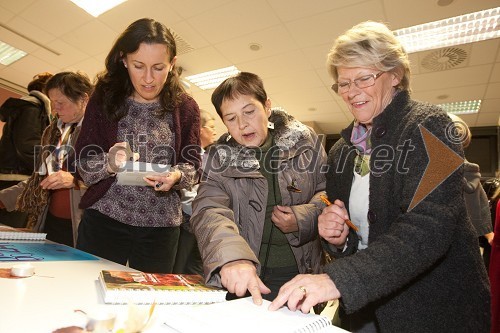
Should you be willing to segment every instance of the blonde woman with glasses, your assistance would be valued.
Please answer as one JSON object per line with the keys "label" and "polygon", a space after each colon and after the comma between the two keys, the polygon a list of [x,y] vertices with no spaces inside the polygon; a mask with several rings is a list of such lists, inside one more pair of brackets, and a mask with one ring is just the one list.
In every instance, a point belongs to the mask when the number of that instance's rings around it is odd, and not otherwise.
{"label": "blonde woman with glasses", "polygon": [[[412,100],[410,96],[410,67],[407,52],[386,25],[374,22],[365,22],[355,26],[337,38],[328,56],[327,65],[334,82],[333,88],[344,101],[355,119],[341,134],[341,138],[329,152],[326,192],[333,205],[326,207],[318,218],[318,226],[324,249],[335,259],[324,267],[324,274],[297,276],[282,287],[270,308],[274,310],[286,303],[293,310],[299,309],[306,312],[317,303],[340,298],[342,325],[352,332],[490,332],[490,300],[488,278],[479,253],[477,238],[467,213],[463,195],[463,152],[450,118],[437,106]],[[429,155],[444,159],[436,164],[429,163]],[[428,164],[437,167],[427,175],[426,170]],[[428,192],[414,200],[424,187]],[[429,137],[434,139],[432,146],[425,140]],[[356,228],[347,227],[350,219]]]}

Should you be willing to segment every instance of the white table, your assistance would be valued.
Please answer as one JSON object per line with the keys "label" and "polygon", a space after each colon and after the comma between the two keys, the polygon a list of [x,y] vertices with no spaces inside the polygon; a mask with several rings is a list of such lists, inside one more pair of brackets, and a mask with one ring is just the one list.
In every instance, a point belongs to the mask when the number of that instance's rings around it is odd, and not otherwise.
{"label": "white table", "polygon": [[[125,317],[129,307],[125,305],[114,305],[104,304],[97,288],[97,278],[101,270],[134,270],[104,259],[84,261],[63,261],[29,262],[35,267],[35,275],[27,278],[11,279],[0,278],[0,332],[45,332],[51,332],[58,328],[76,325],[83,327],[88,319],[83,314],[73,311],[79,309],[87,312],[98,311],[107,311],[116,313],[119,321]],[[159,322],[147,332],[166,332],[167,328]],[[153,323],[162,311],[166,311],[170,306],[166,305],[156,307]],[[0,268],[11,268],[15,263],[11,262],[0,262]],[[147,310],[148,306],[139,306]]]}
{"label": "white table", "polygon": [[[117,318],[115,329],[122,327],[128,311],[128,305],[114,305],[104,304],[97,287],[97,278],[101,270],[134,270],[104,259],[85,261],[57,261],[31,262],[35,269],[35,275],[27,278],[12,279],[0,278],[0,332],[18,333],[48,333],[62,327],[76,326],[84,327],[87,319],[84,315],[74,311],[78,309],[88,312],[97,311],[110,312],[116,314]],[[174,307],[188,307],[183,305],[157,305],[146,333],[161,333],[172,331],[162,323],[162,314],[170,310]],[[0,262],[0,268],[11,268],[16,263],[10,262]],[[242,332],[250,328],[251,323],[242,323],[242,327],[238,331]],[[346,332],[333,326],[324,332]],[[141,305],[138,309],[146,314],[149,306]]]}

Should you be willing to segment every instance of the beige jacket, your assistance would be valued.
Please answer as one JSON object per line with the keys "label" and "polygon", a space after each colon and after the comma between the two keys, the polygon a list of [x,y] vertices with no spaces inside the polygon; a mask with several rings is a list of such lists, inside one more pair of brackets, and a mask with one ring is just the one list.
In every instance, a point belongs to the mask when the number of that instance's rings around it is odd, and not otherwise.
{"label": "beige jacket", "polygon": [[[203,262],[206,281],[209,285],[221,286],[218,270],[227,262],[243,259],[256,263],[258,274],[261,268],[258,258],[262,238],[267,200],[268,188],[267,182],[259,170],[259,163],[253,155],[246,154],[247,150],[232,139],[226,141],[228,135],[224,135],[208,152],[207,161],[197,195],[193,203],[192,227],[198,242]],[[296,259],[299,271],[303,273],[320,271],[321,249],[317,228],[317,218],[324,206],[319,196],[325,190],[325,175],[322,169],[326,163],[326,154],[316,133],[281,110],[274,110],[269,120],[275,123],[275,129],[271,130],[276,144],[283,150],[280,156],[280,171],[278,181],[282,199],[282,205],[291,206],[299,227],[298,232],[286,234]],[[290,192],[287,187],[293,180],[302,193]]]}

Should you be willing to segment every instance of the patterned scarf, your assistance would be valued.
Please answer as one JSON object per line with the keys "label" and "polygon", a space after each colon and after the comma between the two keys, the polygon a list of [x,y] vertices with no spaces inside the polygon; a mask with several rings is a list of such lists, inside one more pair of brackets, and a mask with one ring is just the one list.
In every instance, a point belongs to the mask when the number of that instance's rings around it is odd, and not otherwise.
{"label": "patterned scarf", "polygon": [[[34,227],[39,216],[42,212],[44,208],[48,203],[50,192],[40,187],[40,183],[45,177],[45,175],[40,175],[39,171],[41,165],[51,152],[43,148],[37,161],[35,171],[28,180],[23,191],[17,200],[16,209],[28,213],[28,219],[27,228],[31,229]],[[43,133],[41,143],[43,147],[52,147],[56,146],[61,137],[61,133],[57,125],[57,120],[54,120],[46,129]]]}
{"label": "patterned scarf", "polygon": [[372,148],[371,145],[371,127],[368,129],[365,125],[355,122],[353,128],[351,135],[351,142],[357,150],[357,155],[355,159],[355,166],[354,171],[360,175],[364,176],[370,172],[369,168],[370,156]]}

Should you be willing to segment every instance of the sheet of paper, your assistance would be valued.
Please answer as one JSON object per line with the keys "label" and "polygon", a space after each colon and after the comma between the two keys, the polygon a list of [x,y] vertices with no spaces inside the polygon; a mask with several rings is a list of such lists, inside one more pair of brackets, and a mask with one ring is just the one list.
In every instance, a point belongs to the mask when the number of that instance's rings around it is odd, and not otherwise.
{"label": "sheet of paper", "polygon": [[170,165],[162,164],[158,164],[143,162],[125,162],[121,167],[119,172],[117,174],[117,185],[143,186],[147,185],[143,178],[150,175],[160,175],[170,171]]}

